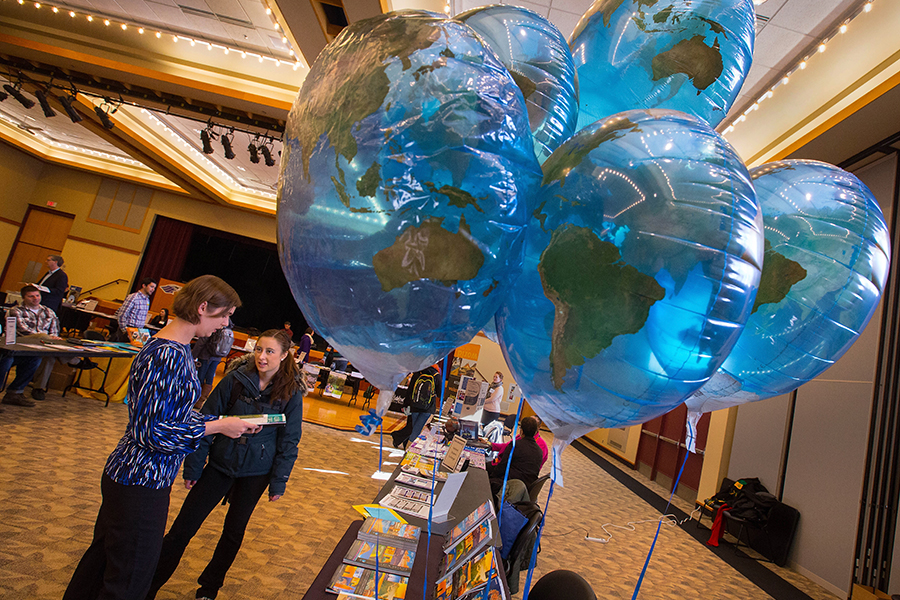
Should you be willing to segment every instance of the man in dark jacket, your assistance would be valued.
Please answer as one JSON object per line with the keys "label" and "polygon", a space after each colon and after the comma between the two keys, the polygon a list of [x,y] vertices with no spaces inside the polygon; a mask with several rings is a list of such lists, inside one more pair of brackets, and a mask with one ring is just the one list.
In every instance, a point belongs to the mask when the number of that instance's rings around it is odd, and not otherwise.
{"label": "man in dark jacket", "polygon": [[[391,433],[394,448],[405,448],[407,444],[413,441],[418,437],[429,418],[435,411],[438,395],[438,387],[440,383],[440,370],[436,364],[420,371],[413,373],[407,390],[404,406],[409,409],[406,423],[403,428]],[[418,383],[425,376],[432,389],[430,403],[426,406],[416,398]]]}
{"label": "man in dark jacket", "polygon": [[45,264],[47,268],[47,272],[38,280],[37,284],[49,290],[45,292],[42,291],[41,304],[58,313],[63,298],[68,288],[68,276],[61,268],[65,262],[60,255],[51,255],[46,258]]}
{"label": "man in dark jacket", "polygon": [[535,439],[538,429],[538,421],[533,417],[524,417],[519,424],[523,436],[515,442],[515,449],[510,443],[501,454],[496,464],[487,466],[487,470],[490,481],[492,492],[495,497],[500,493],[507,466],[509,463],[509,470],[508,481],[517,479],[523,482],[527,488],[533,484],[539,475],[543,457],[542,451]]}

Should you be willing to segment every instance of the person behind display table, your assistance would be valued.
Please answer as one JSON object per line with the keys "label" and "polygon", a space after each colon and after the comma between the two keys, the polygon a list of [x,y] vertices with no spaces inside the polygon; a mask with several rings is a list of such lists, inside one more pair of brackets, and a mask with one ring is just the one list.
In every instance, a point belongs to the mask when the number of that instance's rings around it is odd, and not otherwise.
{"label": "person behind display table", "polygon": [[267,426],[260,432],[236,441],[223,436],[204,439],[198,450],[186,458],[184,466],[184,486],[190,490],[178,515],[164,540],[160,559],[147,600],[152,600],[176,569],[190,541],[212,510],[228,495],[229,505],[223,530],[211,560],[199,578],[196,597],[214,599],[240,548],[247,524],[263,492],[268,488],[269,501],[276,501],[281,498],[298,453],[297,448],[301,436],[302,414],[302,398],[306,389],[290,351],[291,340],[283,330],[270,329],[261,335],[254,349],[254,361],[229,372],[216,387],[203,407],[202,412],[211,415],[285,414],[286,425]]}
{"label": "person behind display table", "polygon": [[238,295],[229,285],[217,277],[205,275],[191,281],[176,294],[173,311],[177,317],[146,343],[133,360],[128,381],[129,418],[125,433],[107,460],[101,479],[102,500],[92,541],[75,570],[63,600],[90,599],[139,599],[145,596],[150,587],[162,544],[167,518],[170,490],[184,456],[196,450],[205,436],[219,433],[232,438],[260,429],[236,417],[218,419],[212,415],[202,415],[191,409],[199,395],[200,385],[188,345],[194,336],[208,336],[225,325],[240,302]]}
{"label": "person behind display table", "polygon": [[168,324],[169,318],[169,312],[167,308],[161,308],[159,314],[153,317],[149,322],[150,325],[161,328]]}
{"label": "person behind display table", "polygon": [[482,415],[481,424],[486,425],[493,421],[497,420],[500,416],[501,404],[504,392],[502,384],[503,380],[503,374],[498,371],[493,375],[493,380],[489,388],[489,395],[484,404]]}
{"label": "person behind display table", "polygon": [[488,465],[486,469],[490,482],[492,493],[496,499],[502,487],[503,480],[506,475],[507,464],[509,464],[508,480],[518,479],[528,488],[535,482],[539,475],[543,459],[542,452],[535,439],[538,431],[538,420],[534,417],[523,417],[520,422],[521,438],[517,439],[515,447],[510,444],[503,450],[495,464]]}

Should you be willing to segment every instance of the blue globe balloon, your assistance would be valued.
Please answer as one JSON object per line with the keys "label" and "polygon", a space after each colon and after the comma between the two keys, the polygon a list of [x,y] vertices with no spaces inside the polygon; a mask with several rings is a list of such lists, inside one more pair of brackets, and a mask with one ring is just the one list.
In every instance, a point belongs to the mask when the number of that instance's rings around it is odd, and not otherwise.
{"label": "blue globe balloon", "polygon": [[582,128],[601,118],[632,108],[662,108],[678,110],[700,117],[714,128],[725,117],[736,97],[750,68],[755,37],[755,11],[751,0],[667,0],[652,2],[644,0],[596,0],[575,28],[570,43],[580,81],[580,107],[578,127]]}
{"label": "blue globe balloon", "polygon": [[528,192],[538,188],[540,175],[521,93],[503,65],[468,26],[431,13],[404,10],[351,24],[321,53],[307,77],[289,115],[278,195],[278,244],[282,264],[295,298],[306,319],[379,389],[392,390],[406,374],[433,363],[454,348],[471,340],[497,309],[521,263],[521,246]]}
{"label": "blue globe balloon", "polygon": [[706,412],[787,393],[821,374],[848,350],[869,321],[881,297],[889,270],[890,254],[889,233],[879,206],[867,187],[853,175],[831,165],[815,161],[787,160],[766,164],[751,171],[763,213],[765,228],[765,259],[758,295],[745,329],[732,352],[712,379],[685,403],[691,411]]}
{"label": "blue globe balloon", "polygon": [[505,5],[491,5],[470,10],[454,17],[473,28],[497,54],[519,86],[525,98],[538,159],[542,164],[557,147],[575,132],[578,113],[578,86],[574,62],[565,38],[552,23],[537,13],[521,7]]}
{"label": "blue globe balloon", "polygon": [[585,128],[560,147],[543,166],[544,183],[527,227],[523,271],[497,315],[498,334],[508,363],[526,399],[560,439],[568,441],[594,428],[624,426],[644,422],[677,406],[713,374],[732,348],[752,307],[762,263],[763,243],[761,216],[747,169],[728,143],[700,119],[672,111],[626,111]]}

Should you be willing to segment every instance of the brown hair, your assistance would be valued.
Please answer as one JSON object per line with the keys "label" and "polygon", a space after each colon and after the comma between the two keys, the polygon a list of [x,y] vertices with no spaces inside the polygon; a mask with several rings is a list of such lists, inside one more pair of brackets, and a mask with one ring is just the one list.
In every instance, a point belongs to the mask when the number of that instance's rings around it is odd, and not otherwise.
{"label": "brown hair", "polygon": [[23,298],[26,294],[34,292],[40,292],[40,291],[36,286],[29,284],[21,288],[20,293],[20,294]]}
{"label": "brown hair", "polygon": [[[284,330],[276,329],[269,329],[262,333],[258,338],[273,338],[281,348],[282,352],[287,352],[287,356],[281,362],[279,367],[272,380],[272,390],[270,396],[273,403],[280,400],[286,405],[297,391],[302,389],[303,394],[307,391],[299,376],[299,369],[296,364],[291,347],[291,341],[288,335]],[[254,360],[254,369],[256,368]]]}
{"label": "brown hair", "polygon": [[177,292],[172,307],[172,312],[179,318],[194,324],[200,323],[200,317],[198,312],[200,305],[206,302],[208,311],[212,312],[216,309],[227,309],[241,307],[241,300],[233,288],[221,279],[212,275],[203,275],[192,280]]}
{"label": "brown hair", "polygon": [[496,370],[495,375],[499,375],[501,381],[503,381],[504,377],[503,373],[499,371],[497,371]]}

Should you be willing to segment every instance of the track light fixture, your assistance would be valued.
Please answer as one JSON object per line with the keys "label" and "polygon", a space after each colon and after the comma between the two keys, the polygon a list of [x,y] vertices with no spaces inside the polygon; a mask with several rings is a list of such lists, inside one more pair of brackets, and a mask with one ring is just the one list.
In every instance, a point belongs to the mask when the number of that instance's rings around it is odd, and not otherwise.
{"label": "track light fixture", "polygon": [[109,114],[113,114],[117,111],[117,107],[112,107],[108,99],[104,98],[103,103],[99,105],[94,106],[95,113],[100,120],[104,128],[110,130],[116,126],[109,117]]}
{"label": "track light fixture", "polygon": [[269,139],[266,144],[261,145],[259,149],[263,154],[266,166],[271,167],[275,165],[274,157],[273,159],[270,148],[267,146],[272,142]]}
{"label": "track light fixture", "polygon": [[34,101],[28,98],[21,93],[18,88],[12,85],[8,84],[4,84],[3,87],[6,92],[18,101],[24,108],[29,109],[35,105]]}
{"label": "track light fixture", "polygon": [[46,92],[42,89],[37,89],[34,94],[38,101],[42,109],[44,116],[49,118],[56,116],[56,112],[50,105],[47,96]]}
{"label": "track light fixture", "polygon": [[62,96],[58,98],[64,110],[72,122],[73,123],[81,122],[83,119],[82,115],[73,107],[72,103],[75,99],[75,93],[71,95]]}
{"label": "track light fixture", "polygon": [[211,128],[211,122],[200,134],[202,146],[202,150],[204,154],[210,155],[214,153],[214,150],[212,146],[211,142],[216,136],[215,132]]}
{"label": "track light fixture", "polygon": [[257,144],[258,140],[255,140],[250,142],[248,146],[248,150],[250,155],[250,161],[254,164],[258,164],[260,160],[258,152]]}
{"label": "track light fixture", "polygon": [[232,129],[227,133],[221,133],[221,143],[223,147],[224,151],[224,155],[226,159],[231,160],[235,158],[235,154],[233,151],[232,145],[233,129]]}

